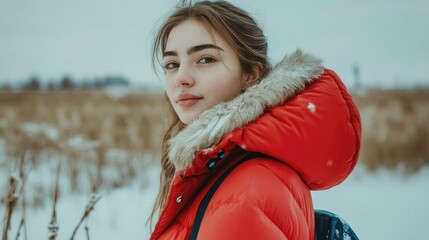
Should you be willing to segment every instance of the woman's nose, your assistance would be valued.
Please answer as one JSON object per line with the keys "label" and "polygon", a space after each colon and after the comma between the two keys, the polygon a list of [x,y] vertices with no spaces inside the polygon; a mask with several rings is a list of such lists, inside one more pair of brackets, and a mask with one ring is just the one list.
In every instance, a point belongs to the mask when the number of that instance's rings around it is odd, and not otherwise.
{"label": "woman's nose", "polygon": [[176,76],[175,81],[176,86],[181,87],[190,87],[194,85],[195,83],[195,79],[191,68],[185,64],[181,64],[179,68]]}

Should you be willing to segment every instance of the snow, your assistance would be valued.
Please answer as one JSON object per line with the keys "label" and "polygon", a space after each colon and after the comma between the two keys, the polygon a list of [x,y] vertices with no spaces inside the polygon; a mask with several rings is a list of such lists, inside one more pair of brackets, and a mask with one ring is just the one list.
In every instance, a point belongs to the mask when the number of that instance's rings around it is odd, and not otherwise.
{"label": "snow", "polygon": [[313,113],[315,113],[316,109],[316,105],[311,102],[309,102],[307,108]]}
{"label": "snow", "polygon": [[59,132],[58,129],[47,124],[40,124],[29,122],[27,123],[25,123],[21,124],[21,130],[25,132],[31,136],[32,135],[36,135],[40,133],[45,135],[46,136],[51,140],[58,140],[59,136]]}
{"label": "snow", "polygon": [[104,92],[110,97],[114,99],[119,99],[129,95],[132,91],[129,86],[110,86],[105,88],[104,87]]}
{"label": "snow", "polygon": [[86,150],[95,148],[99,146],[99,142],[98,141],[94,141],[88,140],[84,138],[81,136],[75,136],[67,140],[68,144],[68,145],[75,149],[80,150]]}

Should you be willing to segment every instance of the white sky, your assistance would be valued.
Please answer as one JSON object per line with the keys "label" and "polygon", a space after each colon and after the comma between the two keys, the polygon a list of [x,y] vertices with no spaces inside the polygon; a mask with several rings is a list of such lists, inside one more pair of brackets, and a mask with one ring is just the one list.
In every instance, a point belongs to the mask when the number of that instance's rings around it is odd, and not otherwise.
{"label": "white sky", "polygon": [[[0,0],[0,82],[23,80],[34,74],[45,80],[58,79],[67,74],[76,79],[99,77],[113,74],[124,76],[137,83],[161,83],[153,74],[150,63],[150,50],[156,24],[178,2],[163,0],[156,1],[130,0],[36,0]],[[368,0],[352,1],[336,0],[314,1],[269,0],[259,1],[233,0],[232,2],[250,12],[262,26],[268,39],[270,56],[274,63],[297,48],[323,58],[325,66],[336,71],[348,86],[353,85],[352,64],[360,65],[362,82],[366,85],[381,85],[385,86],[419,84],[429,85],[429,0]]]}

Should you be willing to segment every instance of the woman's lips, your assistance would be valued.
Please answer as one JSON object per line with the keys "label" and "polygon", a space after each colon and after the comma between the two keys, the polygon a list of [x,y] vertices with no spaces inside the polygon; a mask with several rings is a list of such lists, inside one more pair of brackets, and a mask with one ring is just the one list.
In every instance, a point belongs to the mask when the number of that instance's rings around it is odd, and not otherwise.
{"label": "woman's lips", "polygon": [[201,98],[192,98],[190,99],[186,99],[178,101],[178,105],[184,107],[189,107],[197,103]]}
{"label": "woman's lips", "polygon": [[180,106],[185,107],[189,107],[195,104],[200,100],[204,97],[201,97],[197,96],[187,93],[181,93],[177,99],[177,104]]}

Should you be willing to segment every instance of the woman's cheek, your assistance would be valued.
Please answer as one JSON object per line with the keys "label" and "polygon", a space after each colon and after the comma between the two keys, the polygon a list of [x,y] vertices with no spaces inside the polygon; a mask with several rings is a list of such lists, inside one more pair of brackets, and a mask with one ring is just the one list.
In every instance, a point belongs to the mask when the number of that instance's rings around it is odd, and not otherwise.
{"label": "woman's cheek", "polygon": [[167,95],[171,103],[173,104],[173,101],[172,101],[174,98],[174,83],[171,79],[167,79],[166,78],[164,87]]}

